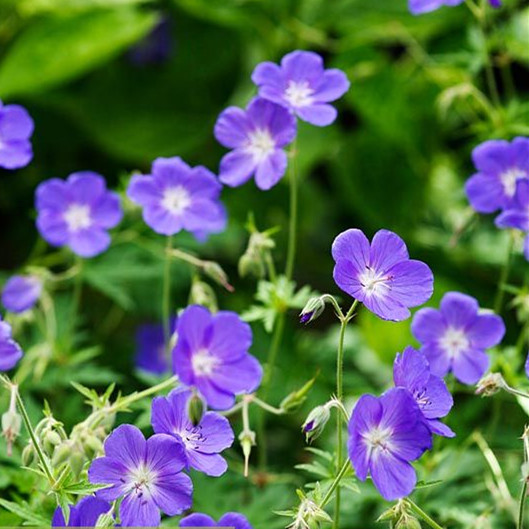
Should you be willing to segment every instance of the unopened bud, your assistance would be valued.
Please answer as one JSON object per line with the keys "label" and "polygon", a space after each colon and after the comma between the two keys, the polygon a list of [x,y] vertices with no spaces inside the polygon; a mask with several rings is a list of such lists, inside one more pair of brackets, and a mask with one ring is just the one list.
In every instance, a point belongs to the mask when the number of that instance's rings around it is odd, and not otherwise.
{"label": "unopened bud", "polygon": [[20,432],[21,424],[21,418],[19,414],[14,410],[9,410],[2,415],[1,423],[2,425],[2,435],[5,437],[7,445],[7,455],[10,457],[12,454],[12,446],[14,442],[18,436]]}
{"label": "unopened bud", "polygon": [[205,405],[203,400],[198,394],[194,392],[188,401],[187,406],[187,411],[189,419],[193,425],[193,426],[197,426],[201,421],[205,410]]}
{"label": "unopened bud", "polygon": [[227,290],[231,292],[235,289],[229,284],[227,275],[219,264],[213,261],[208,261],[204,263],[203,270],[205,274]]}
{"label": "unopened bud", "polygon": [[265,265],[259,253],[252,251],[246,251],[240,258],[238,264],[238,269],[240,277],[246,277],[251,276],[255,277],[259,279],[263,278],[265,274]]}
{"label": "unopened bud", "polygon": [[421,529],[421,525],[418,519],[414,517],[410,516],[406,514],[402,516],[402,517],[395,526],[395,529]]}
{"label": "unopened bud", "polygon": [[72,471],[75,477],[79,476],[83,468],[85,461],[84,455],[76,451],[71,454],[69,460],[69,464]]}
{"label": "unopened bud", "polygon": [[95,526],[96,527],[112,527],[115,525],[115,521],[111,513],[105,513],[101,515],[100,515],[97,520]]}
{"label": "unopened bud", "polygon": [[94,435],[88,435],[83,443],[84,450],[88,458],[92,459],[103,451],[103,444],[100,439],[99,439]]}
{"label": "unopened bud", "polygon": [[208,284],[202,281],[196,280],[192,284],[190,294],[189,304],[194,304],[203,306],[207,308],[212,312],[216,312],[218,310],[218,306],[216,296],[214,291],[212,287]]}
{"label": "unopened bud", "polygon": [[323,405],[315,408],[310,412],[302,427],[302,432],[305,434],[306,442],[310,443],[319,437],[324,430],[325,427],[330,418],[330,411],[328,405]]}
{"label": "unopened bud", "polygon": [[29,467],[32,463],[34,461],[35,453],[32,444],[29,444],[23,449],[22,454],[22,462],[24,466]]}
{"label": "unopened bud", "polygon": [[68,460],[72,454],[71,443],[69,442],[65,442],[55,448],[52,458],[52,466],[57,467]]}
{"label": "unopened bud", "polygon": [[306,304],[300,314],[300,323],[308,323],[313,321],[317,319],[324,312],[325,308],[325,302],[322,296],[310,298]]}
{"label": "unopened bud", "polygon": [[501,374],[499,373],[491,373],[484,376],[478,383],[475,392],[476,394],[486,396],[491,396],[498,392],[506,387],[506,384]]}
{"label": "unopened bud", "polygon": [[306,383],[302,388],[291,393],[284,398],[280,405],[280,409],[281,409],[286,413],[292,413],[298,410],[304,402],[306,400],[307,396],[315,381],[315,377]]}
{"label": "unopened bud", "polygon": [[244,470],[244,476],[247,477],[249,468],[249,460],[251,453],[252,447],[256,445],[256,433],[250,430],[242,431],[239,436],[239,440],[243,453],[245,461]]}

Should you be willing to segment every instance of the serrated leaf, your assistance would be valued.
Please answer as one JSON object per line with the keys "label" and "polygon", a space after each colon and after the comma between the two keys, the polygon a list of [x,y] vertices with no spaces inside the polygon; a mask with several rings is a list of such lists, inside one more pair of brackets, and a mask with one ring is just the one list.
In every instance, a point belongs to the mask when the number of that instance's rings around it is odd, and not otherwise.
{"label": "serrated leaf", "polygon": [[21,503],[17,503],[11,502],[0,498],[0,505],[9,511],[30,523],[38,526],[45,527],[49,526],[50,521],[46,519],[35,513],[33,508],[32,508],[25,502]]}

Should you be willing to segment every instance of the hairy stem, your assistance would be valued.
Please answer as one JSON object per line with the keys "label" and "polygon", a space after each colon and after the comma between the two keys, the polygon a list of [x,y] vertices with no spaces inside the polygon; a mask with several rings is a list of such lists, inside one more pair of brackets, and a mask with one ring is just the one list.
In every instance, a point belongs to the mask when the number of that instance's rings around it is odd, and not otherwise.
{"label": "hairy stem", "polygon": [[425,512],[417,505],[411,499],[407,498],[406,501],[411,511],[415,514],[433,529],[443,529],[443,527],[436,522]]}

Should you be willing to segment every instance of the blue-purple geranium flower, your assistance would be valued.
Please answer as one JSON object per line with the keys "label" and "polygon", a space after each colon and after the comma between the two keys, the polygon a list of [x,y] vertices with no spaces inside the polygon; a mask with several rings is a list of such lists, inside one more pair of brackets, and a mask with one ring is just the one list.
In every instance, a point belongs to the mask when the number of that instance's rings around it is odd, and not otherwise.
{"label": "blue-purple geranium flower", "polygon": [[217,522],[211,517],[205,514],[199,513],[194,513],[184,518],[180,521],[179,527],[207,527],[211,528],[216,527],[232,527],[235,529],[252,529],[251,525],[245,516],[239,513],[233,512],[228,512],[221,517]]}
{"label": "blue-purple geranium flower", "polygon": [[510,142],[503,140],[491,140],[483,143],[474,149],[472,156],[474,164],[478,172],[471,177],[466,183],[465,188],[467,196],[472,207],[480,213],[491,213],[499,209],[503,209],[510,206],[514,197],[518,181],[529,178],[529,138],[519,137]]}
{"label": "blue-purple geranium flower", "polygon": [[196,388],[205,399],[208,405],[215,409],[228,409],[235,403],[235,395],[249,393],[258,389],[262,376],[262,369],[256,358],[247,353],[253,340],[250,326],[246,323],[234,312],[221,311],[213,315],[204,307],[194,305],[185,309],[179,317],[177,325],[177,344],[173,351],[173,370],[183,384]]}
{"label": "blue-purple geranium flower", "polygon": [[51,527],[95,527],[100,516],[111,511],[111,505],[106,501],[92,496],[81,499],[75,506],[70,506],[69,519],[67,525],[61,508],[57,506],[52,519]]}
{"label": "blue-purple geranium flower", "polygon": [[[139,327],[136,333],[136,346],[135,363],[136,367],[144,371],[157,375],[161,375],[168,371],[171,363],[168,357],[164,340],[164,330],[162,324],[144,324]],[[177,317],[171,318],[170,325],[170,332],[175,333]]]}
{"label": "blue-purple geranium flower", "polygon": [[23,351],[16,341],[12,337],[12,330],[10,325],[6,322],[0,319],[0,371],[6,371],[13,368],[23,356]]}
{"label": "blue-purple geranium flower", "polygon": [[417,15],[427,13],[438,9],[444,6],[456,6],[462,4],[465,0],[409,0],[409,9],[412,14]]}
{"label": "blue-purple geranium flower", "polygon": [[220,453],[232,445],[234,438],[234,434],[229,422],[225,417],[213,412],[206,412],[198,424],[193,425],[188,414],[188,401],[192,394],[191,390],[184,388],[177,388],[170,393],[168,397],[158,397],[153,400],[152,407],[152,425],[155,433],[165,433],[173,436],[183,443],[188,466],[211,476],[221,476],[227,469],[227,463]]}
{"label": "blue-purple geranium flower", "polygon": [[527,234],[524,243],[524,254],[527,260],[529,260],[529,180],[524,179],[517,182],[516,191],[513,199],[510,203],[495,220],[496,225],[501,228],[512,228],[522,230]]}
{"label": "blue-purple geranium flower", "polygon": [[362,303],[371,311],[385,320],[402,321],[410,316],[409,308],[423,304],[429,299],[433,291],[433,276],[429,267],[422,262],[410,259],[405,243],[397,234],[382,229],[376,233],[371,243],[360,229],[350,229],[337,236],[332,246],[332,254],[335,261],[334,280],[341,289]]}
{"label": "blue-purple geranium flower", "polygon": [[476,384],[487,370],[490,363],[490,358],[484,351],[500,343],[505,333],[505,327],[501,317],[491,312],[481,312],[477,300],[470,296],[456,292],[449,292],[442,298],[439,310],[431,308],[423,308],[415,314],[412,324],[412,332],[416,339],[422,344],[421,352],[425,354],[433,374],[442,377],[451,371],[458,380],[465,384]]}
{"label": "blue-purple geranium flower", "polygon": [[375,485],[385,499],[391,501],[407,496],[413,491],[416,483],[416,473],[410,462],[417,459],[432,446],[432,436],[429,428],[419,407],[410,392],[403,388],[392,388],[378,398],[371,395],[363,395],[356,405],[349,423],[349,435],[348,448],[349,456],[358,478],[364,482],[369,473]]}
{"label": "blue-purple geranium flower", "polygon": [[121,221],[123,215],[118,194],[107,190],[105,179],[98,174],[86,171],[71,174],[66,181],[59,179],[50,179],[40,184],[36,190],[37,228],[44,239],[53,246],[68,246],[75,254],[86,258],[93,257],[103,252],[109,247],[111,240],[108,230],[114,227]]}
{"label": "blue-purple geranium flower", "polygon": [[43,286],[42,281],[39,277],[29,275],[25,276],[19,275],[15,275],[8,280],[3,288],[1,297],[2,303],[7,310],[14,313],[22,313],[32,308],[41,296]]}
{"label": "blue-purple geranium flower", "polygon": [[21,105],[4,105],[0,99],[0,167],[8,169],[17,169],[25,166],[31,161],[33,154],[30,138],[34,129],[34,124],[32,119],[26,110]]}
{"label": "blue-purple geranium flower", "polygon": [[143,218],[146,224],[158,233],[169,236],[173,235],[183,230],[193,233],[197,239],[204,240],[209,234],[222,232],[226,225],[226,211],[220,200],[222,186],[208,169],[201,166],[191,167],[178,157],[171,158],[159,158],[154,161],[150,175],[136,175],[132,177],[127,192],[129,198],[143,208]]}
{"label": "blue-purple geranium flower", "polygon": [[280,65],[270,62],[263,62],[256,67],[252,75],[252,81],[259,87],[259,96],[287,107],[301,119],[317,126],[325,126],[334,122],[337,116],[337,110],[329,103],[340,98],[348,91],[350,84],[344,72],[338,69],[324,69],[323,58],[314,52],[302,51],[295,51],[283,56]]}
{"label": "blue-purple geranium flower", "polygon": [[455,437],[454,432],[439,420],[448,414],[453,405],[453,399],[443,379],[431,373],[428,362],[423,354],[411,347],[407,347],[402,354],[397,354],[394,364],[393,375],[395,386],[406,388],[413,396],[423,414],[432,433],[447,437]]}
{"label": "blue-purple geranium flower", "polygon": [[254,175],[257,187],[263,190],[267,190],[274,186],[284,176],[287,166],[287,156],[284,147],[293,141],[296,135],[296,120],[285,107],[261,98],[255,98],[249,104],[245,110],[237,107],[229,107],[221,113],[215,125],[214,133],[217,140],[224,146],[233,150],[224,156],[221,161],[219,179],[225,184],[233,187],[242,185]]}
{"label": "blue-purple geranium flower", "polygon": [[99,490],[96,495],[103,500],[112,501],[122,498],[119,509],[121,526],[138,527],[142,526],[153,527],[160,525],[161,511],[170,516],[178,515],[192,505],[192,484],[190,478],[181,471],[187,466],[183,445],[173,437],[165,434],[157,434],[146,440],[139,429],[131,425],[122,425],[112,432],[104,444],[105,456],[92,461],[88,474],[90,482],[94,484],[108,484],[112,487]]}

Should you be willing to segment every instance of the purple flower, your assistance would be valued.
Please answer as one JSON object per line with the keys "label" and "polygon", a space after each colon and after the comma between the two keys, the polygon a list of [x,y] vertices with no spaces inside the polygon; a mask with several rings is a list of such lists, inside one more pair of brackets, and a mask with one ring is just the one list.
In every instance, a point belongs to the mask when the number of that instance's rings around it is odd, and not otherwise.
{"label": "purple flower", "polygon": [[254,175],[256,184],[259,189],[267,190],[273,187],[284,176],[287,166],[287,155],[283,148],[294,140],[296,133],[296,120],[285,107],[260,98],[255,98],[249,104],[245,110],[235,107],[229,107],[221,113],[215,125],[214,133],[217,140],[224,146],[233,150],[221,159],[219,179],[225,184],[234,187],[242,185]]}
{"label": "purple flower", "polygon": [[337,100],[348,91],[350,84],[344,72],[338,69],[329,69],[325,70],[322,57],[314,52],[302,51],[295,51],[283,56],[280,65],[270,62],[263,62],[256,67],[252,75],[252,81],[259,87],[259,96],[288,108],[301,119],[317,126],[327,126],[334,122],[337,116],[337,109],[327,103]]}
{"label": "purple flower", "polygon": [[439,310],[431,308],[423,308],[415,314],[412,324],[412,332],[415,337],[422,345],[421,350],[426,356],[433,374],[443,377],[451,370],[457,379],[464,384],[476,384],[488,369],[490,360],[484,350],[500,343],[505,333],[505,327],[501,317],[492,313],[480,312],[477,300],[467,295],[456,292],[449,292],[442,298]]}
{"label": "purple flower", "polygon": [[499,8],[503,6],[502,5],[501,0],[489,0],[489,4],[493,7],[495,8]]}
{"label": "purple flower", "polygon": [[444,381],[439,377],[431,374],[428,362],[423,354],[411,347],[407,347],[402,354],[397,354],[394,364],[393,374],[395,386],[405,388],[411,393],[421,410],[432,433],[446,437],[455,437],[454,431],[437,419],[447,415],[453,405],[453,399]]}
{"label": "purple flower", "polygon": [[514,228],[524,231],[527,235],[524,242],[524,254],[527,260],[529,260],[529,179],[518,180],[516,187],[516,192],[513,199],[503,212],[496,218],[495,222],[498,227],[503,228]]}
{"label": "purple flower", "polygon": [[357,477],[364,482],[369,472],[375,485],[385,500],[392,501],[407,496],[413,491],[416,483],[416,473],[410,462],[417,459],[432,446],[432,436],[419,407],[408,390],[401,388],[392,388],[378,398],[371,395],[363,395],[356,405],[349,423],[349,431],[348,452]]}
{"label": "purple flower", "polygon": [[209,234],[222,232],[226,225],[226,211],[219,199],[222,187],[213,174],[206,167],[198,166],[193,168],[188,165],[179,157],[159,158],[154,161],[150,175],[136,175],[132,177],[127,192],[129,198],[143,208],[143,218],[146,224],[156,232],[168,236],[176,234],[183,229],[194,234],[197,239],[202,240]]}
{"label": "purple flower", "polygon": [[478,172],[471,177],[466,183],[465,188],[467,196],[472,207],[480,213],[490,213],[509,206],[516,192],[516,185],[518,181],[529,177],[529,138],[518,137],[511,142],[503,140],[491,140],[483,143],[474,149],[472,157]]}
{"label": "purple flower", "polygon": [[262,369],[256,358],[247,353],[252,341],[252,334],[250,326],[241,320],[235,312],[221,311],[213,315],[204,307],[194,305],[185,309],[178,320],[177,327],[178,340],[173,353],[173,368],[183,384],[197,388],[209,406],[215,409],[227,409],[234,405],[235,395],[254,392],[259,385],[262,377]]}
{"label": "purple flower", "polygon": [[91,496],[81,499],[76,506],[70,506],[70,511],[68,524],[66,524],[61,508],[57,506],[52,519],[52,527],[95,527],[98,518],[103,514],[107,513],[111,510],[111,506],[107,501]]}
{"label": "purple flower", "polygon": [[189,508],[192,503],[192,484],[190,478],[181,472],[186,467],[186,459],[182,444],[173,437],[165,434],[157,434],[146,440],[139,429],[131,425],[120,425],[107,439],[104,444],[105,456],[92,461],[88,474],[90,482],[94,484],[108,484],[113,486],[98,491],[97,495],[100,499],[111,501],[122,498],[120,505],[120,520],[122,526],[135,527],[145,526],[154,527],[160,524],[160,510],[170,516],[174,516]]}
{"label": "purple flower", "polygon": [[0,167],[7,169],[17,169],[26,166],[31,160],[33,156],[31,141],[29,141],[34,129],[34,124],[32,119],[28,113],[22,106],[16,105],[4,105],[0,99]]}
{"label": "purple flower", "polygon": [[411,13],[416,15],[427,13],[438,9],[444,6],[455,6],[459,5],[465,1],[463,0],[409,0],[409,8]]}
{"label": "purple flower", "polygon": [[37,303],[42,291],[42,283],[41,279],[35,276],[23,276],[17,275],[11,277],[6,283],[2,291],[1,301],[6,310],[16,313],[21,313],[30,309]]}
{"label": "purple flower", "polygon": [[184,388],[177,388],[171,392],[167,398],[161,397],[155,398],[152,403],[152,425],[155,433],[165,433],[173,436],[183,443],[188,466],[211,476],[221,476],[227,469],[227,463],[219,453],[233,445],[234,434],[229,422],[225,417],[213,412],[206,412],[196,427],[192,424],[187,411],[188,401],[192,394],[191,390]]}
{"label": "purple flower", "polygon": [[66,181],[54,178],[41,183],[36,189],[36,207],[38,212],[37,227],[43,238],[50,244],[54,246],[69,246],[74,253],[84,258],[93,257],[103,252],[109,247],[111,240],[107,230],[114,227],[121,221],[123,214],[118,195],[107,190],[105,181],[103,177],[93,172],[84,171],[71,174]]}
{"label": "purple flower", "polygon": [[180,521],[179,527],[232,527],[235,529],[252,529],[251,525],[245,516],[239,513],[232,512],[228,512],[221,517],[218,522],[206,514],[194,513],[184,518]]}
{"label": "purple flower", "polygon": [[395,233],[385,230],[377,231],[371,244],[360,229],[349,229],[336,237],[332,247],[332,254],[336,264],[334,268],[334,280],[341,289],[362,303],[371,311],[385,320],[400,321],[408,318],[411,314],[407,307],[414,307],[425,303],[430,297],[433,291],[433,274],[427,265],[419,261],[409,259],[409,255],[404,241]]}
{"label": "purple flower", "polygon": [[525,363],[525,372],[527,377],[529,378],[529,352]]}
{"label": "purple flower", "polygon": [[[170,369],[170,360],[167,355],[164,340],[164,332],[163,325],[159,324],[146,324],[139,327],[136,336],[136,346],[135,363],[136,367],[144,371],[157,375],[162,375]],[[177,318],[171,318],[170,331],[174,334]]]}
{"label": "purple flower", "polygon": [[6,371],[12,369],[23,356],[23,352],[18,343],[13,340],[11,327],[7,322],[0,320],[0,371]]}

